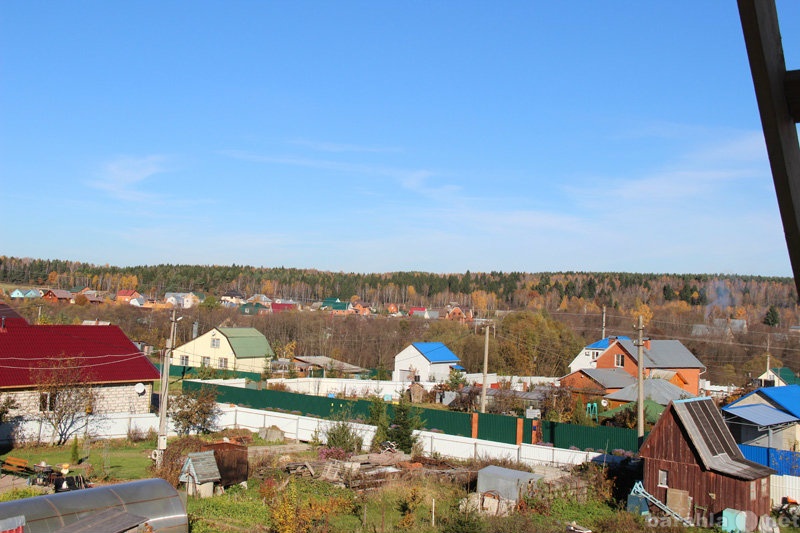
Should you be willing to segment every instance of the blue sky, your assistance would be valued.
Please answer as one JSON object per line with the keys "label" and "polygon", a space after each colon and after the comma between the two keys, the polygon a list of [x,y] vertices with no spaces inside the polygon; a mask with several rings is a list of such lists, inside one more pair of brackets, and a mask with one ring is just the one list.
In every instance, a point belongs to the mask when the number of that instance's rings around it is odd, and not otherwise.
{"label": "blue sky", "polygon": [[[130,265],[166,263],[241,264],[365,272],[412,270],[439,272],[490,271],[604,271],[791,275],[735,1],[610,2],[470,1],[356,2],[352,1],[38,2],[11,0],[0,11],[0,190],[6,225],[0,237],[0,254]],[[800,2],[778,1],[788,69],[800,69]]]}

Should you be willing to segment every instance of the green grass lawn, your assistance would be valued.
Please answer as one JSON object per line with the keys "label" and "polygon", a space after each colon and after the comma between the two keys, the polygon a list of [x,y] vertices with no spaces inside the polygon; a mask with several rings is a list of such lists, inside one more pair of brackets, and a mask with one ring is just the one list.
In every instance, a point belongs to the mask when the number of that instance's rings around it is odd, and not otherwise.
{"label": "green grass lawn", "polygon": [[149,456],[150,451],[155,448],[155,443],[150,441],[131,443],[126,440],[94,441],[87,450],[79,441],[78,453],[81,459],[78,465],[72,465],[72,445],[56,446],[31,446],[14,449],[7,453],[0,455],[0,459],[10,456],[28,460],[31,465],[38,464],[43,461],[52,466],[70,462],[70,471],[95,480],[131,480],[151,477],[147,470],[152,462]]}

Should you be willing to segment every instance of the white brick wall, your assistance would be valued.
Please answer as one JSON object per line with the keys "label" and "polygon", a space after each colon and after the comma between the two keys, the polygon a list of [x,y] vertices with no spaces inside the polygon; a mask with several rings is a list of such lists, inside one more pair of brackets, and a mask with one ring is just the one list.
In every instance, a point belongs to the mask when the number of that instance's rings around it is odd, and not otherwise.
{"label": "white brick wall", "polygon": [[[134,389],[136,383],[105,384],[96,386],[97,400],[94,407],[94,414],[126,413],[135,414],[145,414],[150,412],[150,407],[153,382],[144,383],[146,391],[140,395]],[[18,407],[10,412],[10,416],[35,415],[39,413],[40,400],[38,391],[33,390],[26,390],[22,391],[8,391],[0,393],[3,396],[11,396],[16,400]]]}

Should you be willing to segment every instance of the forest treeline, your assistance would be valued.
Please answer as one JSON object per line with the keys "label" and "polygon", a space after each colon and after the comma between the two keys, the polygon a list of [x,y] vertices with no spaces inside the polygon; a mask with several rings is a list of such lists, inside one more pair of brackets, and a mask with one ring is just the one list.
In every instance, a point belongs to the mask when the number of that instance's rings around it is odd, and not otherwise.
{"label": "forest treeline", "polygon": [[586,306],[592,310],[602,307],[629,309],[643,303],[654,307],[681,301],[691,306],[714,307],[732,316],[741,308],[794,307],[797,296],[792,278],[703,274],[699,275],[571,272],[553,273],[491,272],[442,274],[421,272],[351,273],[277,267],[271,268],[236,265],[160,265],[120,267],[71,261],[0,256],[0,284],[68,289],[83,287],[114,293],[122,289],[134,289],[151,298],[161,299],[166,292],[199,292],[216,296],[234,288],[248,295],[259,294],[307,303],[334,296],[346,301],[354,297],[379,308],[389,303],[441,307],[454,302],[484,314],[499,310],[579,308]]}
{"label": "forest treeline", "polygon": [[[126,267],[0,256],[0,281],[5,287],[32,286],[70,289],[85,286],[111,293],[132,287],[153,298],[161,298],[166,291],[197,291],[216,296],[234,288],[248,295],[262,293],[274,298],[290,298],[305,304],[334,296],[344,300],[357,297],[377,308],[378,314],[371,317],[334,317],[324,312],[296,312],[254,317],[240,315],[239,310],[205,306],[181,311],[189,319],[180,322],[179,343],[190,339],[195,321],[201,334],[218,325],[251,326],[261,330],[279,354],[326,355],[362,366],[392,368],[393,356],[412,341],[443,341],[461,358],[469,372],[481,371],[483,354],[483,335],[474,326],[446,321],[385,317],[385,304],[442,306],[455,302],[493,320],[490,354],[490,370],[516,375],[562,375],[582,346],[609,335],[636,335],[633,325],[636,315],[644,315],[647,337],[679,339],[709,368],[704,377],[718,384],[742,384],[765,370],[767,364],[800,370],[800,336],[790,327],[800,325],[793,279],[751,276],[567,272],[557,273],[485,273],[439,274],[416,272],[367,274],[240,266],[165,265]],[[129,337],[163,348],[169,331],[169,314],[167,310],[151,311],[120,305],[51,305],[38,302],[13,302],[29,320],[44,323],[78,323],[86,319],[108,320],[121,326]]]}

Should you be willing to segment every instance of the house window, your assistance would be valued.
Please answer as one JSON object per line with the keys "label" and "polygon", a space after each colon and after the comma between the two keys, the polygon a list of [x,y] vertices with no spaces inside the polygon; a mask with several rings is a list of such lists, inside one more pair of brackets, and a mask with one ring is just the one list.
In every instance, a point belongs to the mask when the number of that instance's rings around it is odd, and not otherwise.
{"label": "house window", "polygon": [[181,355],[180,358],[180,365],[183,366],[189,366],[189,356],[187,355]]}
{"label": "house window", "polygon": [[658,486],[667,488],[668,486],[668,471],[664,470],[659,470],[658,473]]}
{"label": "house window", "polygon": [[211,348],[219,348],[220,346],[220,339],[216,338],[212,338],[211,341]]}
{"label": "house window", "polygon": [[624,365],[624,355],[622,354],[616,354],[615,357],[615,366],[618,367],[623,367]]}
{"label": "house window", "polygon": [[219,369],[227,369],[228,363],[228,359],[226,358],[219,358],[219,362],[218,365]]}
{"label": "house window", "polygon": [[204,356],[205,357],[201,357],[201,365],[204,366],[210,366],[210,357]]}
{"label": "house window", "polygon": [[45,392],[40,394],[39,412],[51,412],[55,410],[56,398],[56,393]]}

